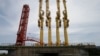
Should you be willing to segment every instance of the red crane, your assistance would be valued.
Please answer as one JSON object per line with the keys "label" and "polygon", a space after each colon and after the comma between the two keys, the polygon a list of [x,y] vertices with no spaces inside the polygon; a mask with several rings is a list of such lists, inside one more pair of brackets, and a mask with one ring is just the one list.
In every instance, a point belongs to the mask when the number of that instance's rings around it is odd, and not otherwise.
{"label": "red crane", "polygon": [[19,27],[17,34],[17,36],[16,45],[20,46],[25,45],[26,35],[27,30],[28,18],[30,9],[28,5],[26,3],[23,7],[21,17]]}

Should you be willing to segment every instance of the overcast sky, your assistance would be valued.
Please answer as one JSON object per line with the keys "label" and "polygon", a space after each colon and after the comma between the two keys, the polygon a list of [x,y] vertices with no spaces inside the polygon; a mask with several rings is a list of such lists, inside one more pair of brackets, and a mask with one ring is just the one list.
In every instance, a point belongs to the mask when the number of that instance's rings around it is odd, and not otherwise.
{"label": "overcast sky", "polygon": [[[68,33],[69,39],[69,43],[95,43],[96,45],[100,45],[99,42],[100,44],[100,24],[99,26],[100,22],[100,0],[67,0],[67,4],[66,2],[68,14],[68,19],[70,20],[69,24]],[[39,33],[38,22],[37,22],[39,18],[38,16],[39,0],[0,0],[0,44],[3,43],[15,43],[16,41],[17,34],[16,36],[16,34],[18,30],[20,18],[21,16],[22,8],[24,4],[28,4],[30,8],[29,20],[27,32],[27,36],[31,36],[37,38],[39,38]],[[55,24],[56,10],[57,12],[56,7],[57,9],[56,4],[56,0],[49,0],[50,2],[50,7],[52,22],[52,34],[54,44],[56,41],[56,28]],[[62,16],[63,7],[62,0],[60,0],[61,2],[61,13],[62,27],[60,28],[60,32],[61,42],[65,41],[64,40],[63,27],[63,21],[62,19],[63,15]],[[47,39],[48,33],[47,35],[48,30],[47,32],[47,27],[45,25],[45,20],[44,21],[44,41],[47,42],[48,37]],[[43,9],[45,12],[45,1],[43,0]],[[46,20],[45,16],[44,14],[44,20],[45,18]]]}

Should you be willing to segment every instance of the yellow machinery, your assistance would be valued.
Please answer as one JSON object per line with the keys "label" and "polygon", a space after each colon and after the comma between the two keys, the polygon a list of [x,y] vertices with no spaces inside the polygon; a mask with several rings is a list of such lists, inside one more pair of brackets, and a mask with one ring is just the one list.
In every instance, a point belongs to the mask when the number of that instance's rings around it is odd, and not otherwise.
{"label": "yellow machinery", "polygon": [[67,29],[69,25],[69,22],[67,14],[66,1],[67,0],[63,0],[64,9],[63,13],[64,17],[63,18],[64,30],[64,35],[65,41],[65,45],[68,46],[68,35],[66,27]]}
{"label": "yellow machinery", "polygon": [[44,14],[44,11],[42,9],[42,0],[39,0],[39,15],[38,26],[40,29],[40,45],[43,46],[43,26],[44,16],[43,18]]}
{"label": "yellow machinery", "polygon": [[[57,4],[57,9],[56,16],[55,20],[56,18],[56,45],[59,46],[60,46],[60,41],[61,43],[60,39],[60,36],[59,29],[61,26],[61,21],[60,16],[61,18],[60,11],[60,0],[56,0]],[[46,0],[46,27],[48,27],[48,46],[52,46],[52,40],[51,27],[51,20],[49,6],[49,0]],[[40,29],[40,46],[43,46],[44,45],[43,38],[43,26],[44,16],[43,18],[44,14],[44,11],[42,9],[42,0],[39,0],[39,16],[38,25]],[[66,4],[66,0],[63,0],[64,9],[63,12],[63,16],[65,17],[63,17],[64,31],[64,38],[65,40],[64,45],[67,46],[68,46],[68,38],[67,29],[69,25],[69,21],[67,17],[67,11]]]}
{"label": "yellow machinery", "polygon": [[48,46],[51,46],[52,45],[52,41],[51,28],[51,20],[49,8],[49,0],[46,0],[46,19],[47,17],[46,21],[46,25],[48,28]]}
{"label": "yellow machinery", "polygon": [[61,23],[60,16],[60,0],[56,0],[57,4],[57,10],[56,15],[57,13],[56,18],[56,45],[59,46],[60,44],[60,38],[59,27],[61,27]]}

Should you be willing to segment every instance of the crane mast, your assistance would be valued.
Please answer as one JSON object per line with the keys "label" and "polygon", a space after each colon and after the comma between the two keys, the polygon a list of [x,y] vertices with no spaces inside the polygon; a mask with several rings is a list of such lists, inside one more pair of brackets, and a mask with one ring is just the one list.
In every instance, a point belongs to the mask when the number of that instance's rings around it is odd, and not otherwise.
{"label": "crane mast", "polygon": [[57,10],[59,10],[55,13],[57,14],[56,17],[56,45],[59,46],[60,44],[60,38],[59,27],[61,27],[61,23],[60,16],[60,0],[56,0],[57,4]]}
{"label": "crane mast", "polygon": [[25,45],[26,33],[27,31],[28,19],[30,9],[28,5],[26,4],[23,6],[22,13],[20,21],[19,28],[17,34],[16,46],[17,45],[21,45],[19,46]]}
{"label": "crane mast", "polygon": [[51,20],[49,8],[49,0],[46,0],[46,19],[47,17],[46,21],[46,25],[48,28],[48,46],[51,46],[52,44],[52,38],[51,34],[52,36],[51,31]]}
{"label": "crane mast", "polygon": [[69,22],[67,14],[66,1],[67,0],[63,0],[64,9],[63,13],[64,17],[63,18],[64,30],[64,35],[65,41],[65,45],[68,46],[68,36],[67,29],[65,29],[69,27]]}
{"label": "crane mast", "polygon": [[38,26],[40,29],[40,45],[43,46],[43,26],[44,16],[43,18],[44,14],[44,11],[42,9],[42,0],[39,0],[39,15]]}

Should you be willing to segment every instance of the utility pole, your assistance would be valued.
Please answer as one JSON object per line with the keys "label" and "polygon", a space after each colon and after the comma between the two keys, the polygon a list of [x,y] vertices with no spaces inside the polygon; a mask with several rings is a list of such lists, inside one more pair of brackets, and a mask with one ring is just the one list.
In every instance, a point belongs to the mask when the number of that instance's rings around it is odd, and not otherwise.
{"label": "utility pole", "polygon": [[60,16],[60,0],[56,0],[57,4],[57,10],[59,10],[55,13],[57,14],[56,17],[56,45],[59,46],[60,44],[60,38],[59,27],[61,27],[61,23]]}
{"label": "utility pole", "polygon": [[51,27],[51,20],[49,8],[49,0],[46,0],[46,19],[47,17],[46,22],[46,27],[48,27],[48,46],[51,46],[52,44],[52,40]]}
{"label": "utility pole", "polygon": [[66,46],[70,45],[68,43],[68,36],[67,29],[65,29],[69,27],[69,22],[67,14],[66,1],[67,0],[63,0],[64,9],[63,13],[64,17],[63,18],[64,30],[64,34],[65,42],[65,46]]}
{"label": "utility pole", "polygon": [[44,14],[44,11],[42,9],[42,0],[39,0],[39,15],[38,26],[40,29],[40,45],[43,46],[43,26],[44,16],[43,18]]}

